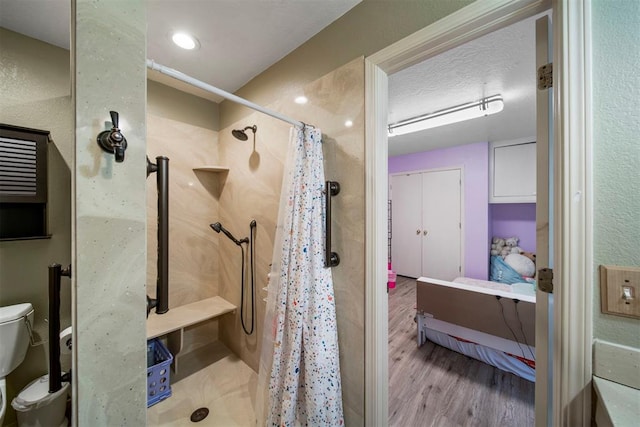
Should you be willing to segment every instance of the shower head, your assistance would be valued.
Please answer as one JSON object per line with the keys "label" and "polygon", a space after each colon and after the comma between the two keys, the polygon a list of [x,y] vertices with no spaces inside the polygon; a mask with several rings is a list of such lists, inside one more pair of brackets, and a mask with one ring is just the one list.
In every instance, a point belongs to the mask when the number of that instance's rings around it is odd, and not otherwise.
{"label": "shower head", "polygon": [[257,127],[258,126],[254,125],[252,126],[248,126],[241,130],[240,129],[236,129],[232,130],[232,135],[237,139],[241,141],[246,141],[248,140],[248,136],[246,133],[247,129],[252,131],[254,135],[257,131]]}
{"label": "shower head", "polygon": [[237,245],[239,246],[243,243],[248,243],[249,239],[246,237],[240,240],[236,239],[231,233],[222,226],[220,222],[215,222],[217,223],[210,224],[210,226],[215,232],[220,233],[221,231],[231,240]]}

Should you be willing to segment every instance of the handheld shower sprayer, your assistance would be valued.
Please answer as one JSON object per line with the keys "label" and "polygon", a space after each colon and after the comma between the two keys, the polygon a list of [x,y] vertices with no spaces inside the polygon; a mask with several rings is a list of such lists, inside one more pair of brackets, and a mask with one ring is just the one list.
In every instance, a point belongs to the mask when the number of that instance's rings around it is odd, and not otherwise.
{"label": "handheld shower sprayer", "polygon": [[249,238],[247,237],[244,238],[239,240],[234,237],[231,233],[222,226],[220,222],[215,222],[217,223],[210,224],[210,226],[215,232],[220,233],[221,231],[231,240],[237,245],[239,246],[243,243],[249,243]]}
{"label": "handheld shower sprayer", "polygon": [[[224,228],[220,222],[210,224],[211,228],[218,233],[222,232],[241,249],[241,268],[240,279],[241,292],[240,315],[241,323],[245,334],[250,335],[254,332],[255,322],[255,259],[254,255],[257,224],[256,220],[250,221],[250,236],[239,240],[234,237],[229,231]],[[249,301],[245,302],[245,252],[242,243],[247,243],[250,251],[249,266],[251,280],[249,289],[250,295],[250,307],[246,308],[251,310],[251,319],[248,327],[244,320],[248,321],[245,315],[245,305],[249,305]]]}

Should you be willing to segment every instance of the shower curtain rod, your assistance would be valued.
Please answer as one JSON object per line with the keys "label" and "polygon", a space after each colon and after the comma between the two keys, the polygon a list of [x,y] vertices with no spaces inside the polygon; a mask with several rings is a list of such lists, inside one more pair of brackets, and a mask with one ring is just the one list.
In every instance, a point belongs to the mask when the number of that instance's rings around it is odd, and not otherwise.
{"label": "shower curtain rod", "polygon": [[293,125],[298,128],[306,127],[304,123],[293,119],[274,111],[261,106],[245,99],[203,82],[174,69],[155,63],[153,60],[147,59],[146,62],[147,67],[181,81],[209,92],[220,96],[224,98],[265,114]]}

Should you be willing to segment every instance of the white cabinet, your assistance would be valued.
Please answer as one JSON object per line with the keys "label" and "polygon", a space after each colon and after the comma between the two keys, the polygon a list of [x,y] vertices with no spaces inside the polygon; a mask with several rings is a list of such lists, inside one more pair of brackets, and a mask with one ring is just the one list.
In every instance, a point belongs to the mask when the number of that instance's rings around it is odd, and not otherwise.
{"label": "white cabinet", "polygon": [[392,223],[392,260],[393,268],[398,274],[410,277],[419,277],[424,276],[444,280],[451,280],[461,275],[462,231],[461,208],[461,169],[447,169],[407,174],[391,175]]}
{"label": "white cabinet", "polygon": [[489,164],[489,182],[490,186],[489,197],[489,203],[536,203],[536,144],[534,138],[525,138],[517,140],[490,143]]}

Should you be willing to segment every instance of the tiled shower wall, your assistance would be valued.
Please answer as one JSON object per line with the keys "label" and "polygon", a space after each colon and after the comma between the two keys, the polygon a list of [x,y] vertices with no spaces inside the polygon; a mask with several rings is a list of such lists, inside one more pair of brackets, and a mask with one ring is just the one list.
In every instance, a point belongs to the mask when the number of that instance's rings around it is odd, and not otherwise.
{"label": "tiled shower wall", "polygon": [[[333,269],[333,274],[337,308],[341,371],[346,425],[363,425],[364,399],[364,137],[364,60],[359,58],[339,68],[305,87],[303,94],[310,100],[306,105],[298,105],[289,99],[282,99],[268,106],[291,117],[322,128],[326,179],[341,182],[341,193],[333,198],[333,250],[340,254],[341,264]],[[222,224],[239,238],[249,235],[249,223],[253,219],[257,220],[256,248],[257,330],[249,337],[242,332],[239,309],[234,316],[227,316],[220,321],[221,339],[251,367],[257,371],[265,305],[263,299],[266,295],[261,289],[266,286],[273,246],[282,178],[290,125],[259,113],[255,113],[220,131],[220,161],[231,169],[221,187],[219,213]],[[220,238],[220,296],[240,306],[241,256],[240,249],[228,239]],[[232,137],[231,130],[256,124],[258,128],[254,141],[249,131],[249,141],[241,142]],[[354,122],[351,127],[344,126],[347,120]]]}
{"label": "tiled shower wall", "polygon": [[[148,137],[147,152],[150,160],[155,164],[157,156],[169,157],[169,308],[173,308],[218,295],[218,236],[208,226],[218,218],[218,201],[223,175],[192,170],[198,167],[217,164],[218,132],[183,121],[175,120],[149,113],[147,117],[148,123]],[[152,297],[156,295],[157,261],[157,196],[156,173],[147,177],[147,293]],[[217,321],[213,320],[187,329],[183,349],[185,353],[217,339]]]}

